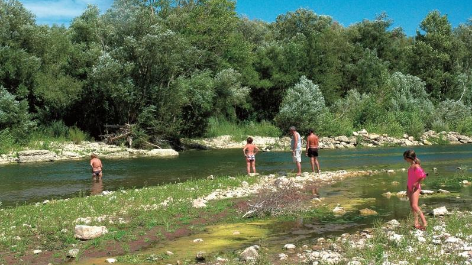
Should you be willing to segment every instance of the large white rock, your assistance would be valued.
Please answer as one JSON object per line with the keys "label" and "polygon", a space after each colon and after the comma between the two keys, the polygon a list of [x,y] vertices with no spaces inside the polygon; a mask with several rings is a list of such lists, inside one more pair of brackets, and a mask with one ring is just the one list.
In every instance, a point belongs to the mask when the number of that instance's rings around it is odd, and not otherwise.
{"label": "large white rock", "polygon": [[75,237],[79,239],[86,240],[97,238],[104,235],[104,234],[108,233],[107,227],[103,226],[94,226],[80,225],[76,225],[75,228]]}
{"label": "large white rock", "polygon": [[240,260],[245,261],[252,261],[256,260],[259,256],[258,249],[259,251],[260,247],[256,245],[246,248],[240,255]]}
{"label": "large white rock", "polygon": [[445,206],[444,206],[437,208],[433,210],[433,215],[436,216],[443,216],[449,213],[448,212],[448,211]]}
{"label": "large white rock", "polygon": [[194,208],[205,208],[206,206],[206,202],[207,202],[206,200],[202,198],[198,198],[198,199],[193,200],[192,205]]}

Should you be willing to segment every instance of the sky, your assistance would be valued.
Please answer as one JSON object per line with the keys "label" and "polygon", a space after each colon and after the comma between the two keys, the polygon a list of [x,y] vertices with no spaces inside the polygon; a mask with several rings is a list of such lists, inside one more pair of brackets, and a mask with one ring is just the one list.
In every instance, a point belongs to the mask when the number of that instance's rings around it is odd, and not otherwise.
{"label": "sky", "polygon": [[[269,22],[273,22],[279,14],[283,14],[289,11],[294,11],[300,7],[310,9],[320,15],[328,15],[346,27],[350,25],[365,19],[373,20],[378,15],[385,11],[394,22],[393,27],[402,27],[407,35],[413,36],[419,28],[420,23],[430,11],[437,10],[446,15],[453,27],[457,27],[460,23],[465,23],[468,19],[472,19],[472,0],[350,0],[237,0],[237,13],[252,19],[258,19]],[[67,26],[73,18],[80,15],[85,9],[88,4],[97,5],[103,13],[112,5],[113,0],[20,0],[26,8],[36,14],[37,24],[63,24]]]}

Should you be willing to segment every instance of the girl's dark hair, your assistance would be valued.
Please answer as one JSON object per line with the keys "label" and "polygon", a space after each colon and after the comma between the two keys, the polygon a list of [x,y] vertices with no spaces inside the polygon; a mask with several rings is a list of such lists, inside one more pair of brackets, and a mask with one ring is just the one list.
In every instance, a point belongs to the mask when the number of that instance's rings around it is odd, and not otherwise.
{"label": "girl's dark hair", "polygon": [[247,139],[247,143],[251,144],[253,142],[253,138],[252,137],[248,137]]}
{"label": "girl's dark hair", "polygon": [[404,159],[408,159],[406,158],[413,160],[414,163],[416,164],[420,164],[420,160],[418,159],[414,150],[408,150],[403,153],[403,155]]}

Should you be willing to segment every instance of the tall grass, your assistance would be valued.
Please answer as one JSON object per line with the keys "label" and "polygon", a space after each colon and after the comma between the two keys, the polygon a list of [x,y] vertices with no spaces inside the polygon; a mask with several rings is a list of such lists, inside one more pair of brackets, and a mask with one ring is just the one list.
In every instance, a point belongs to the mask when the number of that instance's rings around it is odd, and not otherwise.
{"label": "tall grass", "polygon": [[232,136],[234,140],[243,140],[250,136],[259,136],[278,137],[282,134],[281,130],[270,122],[266,121],[258,122],[249,121],[237,123],[227,121],[223,119],[211,118],[209,122],[209,128],[205,136],[208,137],[215,137],[224,135],[228,135]]}
{"label": "tall grass", "polygon": [[69,127],[65,125],[62,121],[56,121],[46,126],[39,126],[30,132],[27,139],[17,139],[17,137],[7,129],[0,131],[0,154],[6,154],[27,149],[40,149],[49,150],[51,147],[51,143],[73,142],[77,145],[86,140],[90,140],[92,138],[87,134],[75,126]]}

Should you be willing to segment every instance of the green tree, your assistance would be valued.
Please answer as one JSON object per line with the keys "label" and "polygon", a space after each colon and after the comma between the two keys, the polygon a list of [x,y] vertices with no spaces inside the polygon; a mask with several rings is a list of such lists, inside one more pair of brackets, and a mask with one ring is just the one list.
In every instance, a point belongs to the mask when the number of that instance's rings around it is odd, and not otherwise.
{"label": "green tree", "polygon": [[413,48],[410,73],[419,77],[426,82],[427,91],[437,100],[441,100],[447,98],[454,98],[458,96],[458,92],[454,83],[456,71],[454,63],[457,58],[458,43],[454,38],[452,34],[452,27],[446,15],[442,15],[437,11],[431,11],[420,24],[420,29],[423,31],[418,31]]}
{"label": "green tree", "polygon": [[304,76],[302,76],[297,84],[289,89],[287,91],[280,106],[280,110],[275,119],[279,128],[286,130],[291,126],[296,126],[300,132],[307,132],[312,126],[317,127],[319,126],[323,116],[327,110],[325,106],[325,103],[323,95],[318,85],[313,84],[313,82]]}

